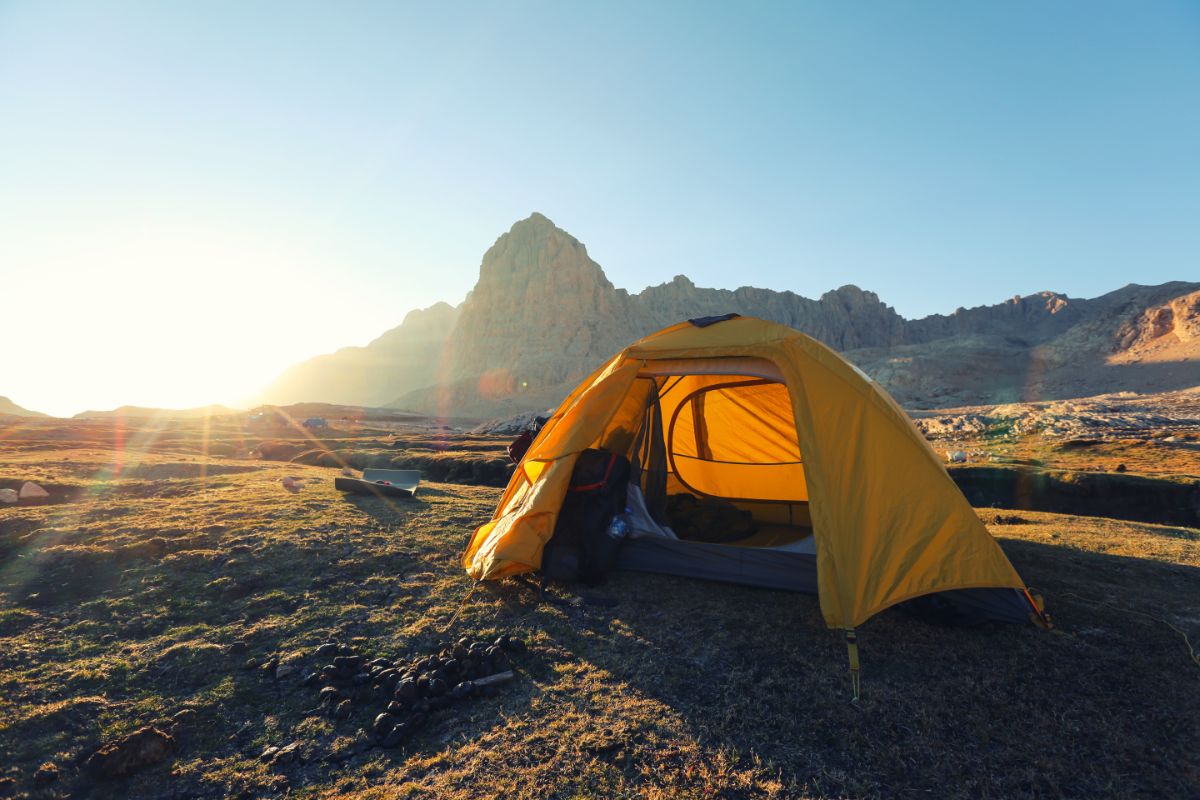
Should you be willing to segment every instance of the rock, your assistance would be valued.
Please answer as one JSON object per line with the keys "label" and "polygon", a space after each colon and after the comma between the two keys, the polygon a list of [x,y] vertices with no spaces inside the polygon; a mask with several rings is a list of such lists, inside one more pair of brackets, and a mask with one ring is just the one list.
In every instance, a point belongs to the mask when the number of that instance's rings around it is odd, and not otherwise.
{"label": "rock", "polygon": [[265,762],[271,761],[280,750],[280,748],[276,746],[267,746],[259,756],[259,760]]}
{"label": "rock", "polygon": [[329,705],[341,700],[342,696],[341,692],[336,688],[332,686],[326,686],[321,689],[318,696],[319,703],[322,705]]}
{"label": "rock", "polygon": [[352,704],[350,700],[342,700],[335,708],[332,715],[334,719],[342,720],[348,718],[352,712]]}
{"label": "rock", "polygon": [[313,686],[320,682],[321,678],[321,673],[313,671],[305,675],[301,683],[305,686]]}
{"label": "rock", "polygon": [[44,762],[34,774],[34,780],[36,784],[45,786],[58,780],[60,776],[60,770],[53,762]]}
{"label": "rock", "polygon": [[318,659],[324,661],[332,660],[338,654],[338,644],[334,642],[329,642],[323,644],[318,647],[315,654]]}
{"label": "rock", "polygon": [[380,740],[380,747],[388,749],[395,747],[402,743],[412,733],[412,727],[410,723],[400,723],[392,727]]}
{"label": "rock", "polygon": [[232,655],[241,655],[247,652],[248,648],[248,643],[243,640],[237,640],[227,645],[227,651]]}
{"label": "rock", "polygon": [[285,746],[281,747],[268,748],[268,750],[273,750],[269,758],[262,758],[266,761],[274,768],[280,768],[285,767],[297,761],[303,762],[304,760],[300,741],[295,741]]}
{"label": "rock", "polygon": [[300,668],[298,664],[293,662],[291,663],[280,663],[275,670],[275,676],[276,680],[281,680],[293,674],[298,672]]}
{"label": "rock", "polygon": [[334,658],[333,665],[339,677],[349,679],[358,673],[361,660],[358,656],[347,655],[343,655]]}
{"label": "rock", "polygon": [[946,454],[946,460],[951,463],[965,463],[967,460],[967,454],[960,450],[955,451],[948,451]]}
{"label": "rock", "polygon": [[180,725],[191,725],[196,721],[198,714],[196,710],[191,708],[183,708],[172,716],[173,723]]}
{"label": "rock", "polygon": [[143,768],[163,762],[172,756],[176,748],[175,739],[166,733],[150,725],[117,740],[107,743],[89,757],[85,763],[85,768],[95,776],[106,779],[116,779],[125,777]]}
{"label": "rock", "polygon": [[0,489],[0,503],[11,504],[17,503],[19,499],[19,493],[15,490],[7,488],[3,489]]}
{"label": "rock", "polygon": [[39,485],[35,483],[26,481],[22,486],[19,492],[19,500],[36,500],[49,498],[49,493]]}
{"label": "rock", "polygon": [[253,657],[247,659],[243,666],[244,670],[251,670],[255,669],[259,666],[259,662],[257,658]]}
{"label": "rock", "polygon": [[397,722],[397,718],[388,713],[381,713],[375,717],[372,727],[377,736],[383,737],[390,732]]}

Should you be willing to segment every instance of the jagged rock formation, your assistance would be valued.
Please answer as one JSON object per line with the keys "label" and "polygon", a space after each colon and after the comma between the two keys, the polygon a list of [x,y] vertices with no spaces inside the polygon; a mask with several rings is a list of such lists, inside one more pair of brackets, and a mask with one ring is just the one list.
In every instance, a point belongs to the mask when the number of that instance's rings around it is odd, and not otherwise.
{"label": "jagged rock formation", "polygon": [[44,418],[49,416],[49,415],[23,408],[15,403],[7,397],[0,395],[0,416],[11,416]]}
{"label": "jagged rock formation", "polygon": [[478,283],[460,309],[459,318],[447,342],[445,380],[474,379],[491,373],[497,389],[525,384],[543,387],[579,377],[598,357],[615,352],[644,331],[647,319],[627,292],[614,287],[578,240],[561,230],[541,214],[535,214],[499,238],[483,257]]}
{"label": "jagged rock formation", "polygon": [[634,295],[612,285],[578,240],[538,213],[513,225],[483,256],[477,285],[458,309],[443,304],[409,315],[403,324],[364,348],[348,348],[292,368],[263,397],[270,402],[309,400],[395,407],[442,415],[490,416],[555,405],[582,377],[631,341],[682,319],[731,311],[767,318],[799,329],[843,351],[905,403],[930,407],[1088,395],[1124,389],[1158,391],[1200,384],[1200,284],[1172,283],[1151,287],[1131,285],[1096,299],[1080,300],[1049,292],[917,320],[905,320],[873,293],[847,285],[812,300],[792,293],[745,287],[734,290],[700,288],[683,275]]}

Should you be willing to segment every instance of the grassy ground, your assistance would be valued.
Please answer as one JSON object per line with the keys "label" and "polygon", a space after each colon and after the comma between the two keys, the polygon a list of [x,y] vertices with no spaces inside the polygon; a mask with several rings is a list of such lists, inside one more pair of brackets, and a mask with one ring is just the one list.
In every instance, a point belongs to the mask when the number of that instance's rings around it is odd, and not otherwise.
{"label": "grassy ground", "polygon": [[[334,469],[241,458],[260,441],[231,432],[50,428],[8,436],[0,453],[0,479],[41,481],[53,490],[50,505],[0,509],[0,792],[38,797],[322,796],[399,797],[1200,797],[1200,759],[1196,751],[1200,674],[1174,626],[1200,639],[1200,531],[1032,512],[980,511],[1025,580],[1045,593],[1059,627],[1051,633],[1030,629],[959,630],[934,627],[893,611],[881,614],[860,630],[864,698],[850,703],[844,645],[822,625],[815,597],[657,577],[620,575],[590,592],[559,591],[566,604],[541,602],[534,590],[515,580],[471,590],[455,558],[471,528],[488,518],[499,493],[494,487],[430,483],[410,502],[345,497],[333,490]],[[318,644],[333,636],[372,656],[409,657],[452,638],[516,631],[530,642],[515,684],[498,696],[444,712],[402,749],[380,750],[362,733],[378,708],[364,701],[347,721],[309,715],[317,690],[299,685]],[[149,723],[174,733],[180,745],[173,759],[118,782],[95,782],[79,765],[98,745]],[[270,766],[258,758],[267,746],[300,742],[301,760]],[[273,660],[302,669],[279,680],[263,666]],[[34,774],[47,761],[58,769],[58,778],[39,783]],[[285,475],[306,479],[298,494],[280,487]]]}

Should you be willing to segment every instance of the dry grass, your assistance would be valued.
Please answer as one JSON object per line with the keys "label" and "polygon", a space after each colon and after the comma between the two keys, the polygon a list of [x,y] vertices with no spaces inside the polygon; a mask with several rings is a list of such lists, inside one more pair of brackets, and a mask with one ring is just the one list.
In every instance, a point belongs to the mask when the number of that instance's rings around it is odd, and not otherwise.
{"label": "dry grass", "polygon": [[[843,643],[823,627],[814,597],[658,577],[619,574],[598,591],[557,593],[567,604],[541,602],[531,587],[512,581],[471,589],[455,558],[471,528],[490,516],[498,489],[434,482],[408,503],[345,497],[333,490],[333,469],[202,455],[197,432],[129,431],[119,451],[99,426],[86,435],[54,428],[4,441],[0,479],[35,479],[64,488],[63,503],[0,510],[0,753],[0,775],[14,792],[43,796],[150,797],[298,796],[419,797],[1186,797],[1200,795],[1196,721],[1200,716],[1200,674],[1178,634],[1149,614],[1200,638],[1200,531],[1031,512],[980,511],[1026,580],[1046,594],[1059,627],[1052,634],[1029,629],[946,630],[886,611],[861,629],[864,697],[851,704]],[[426,650],[441,638],[516,630],[532,643],[511,690],[438,717],[402,750],[363,749],[356,737],[376,709],[365,704],[346,722],[308,715],[315,691],[245,664],[275,658],[314,666],[312,648],[332,634],[372,655],[402,656]],[[184,708],[195,712],[176,727],[181,746],[174,760],[119,783],[92,786],[77,764],[104,741],[150,723],[165,727]],[[301,740],[308,763],[272,768],[257,759],[265,746]],[[216,445],[241,455],[259,442],[229,431]],[[47,760],[61,768],[58,781],[38,787],[33,774]],[[310,480],[297,495],[280,488],[286,474]]]}

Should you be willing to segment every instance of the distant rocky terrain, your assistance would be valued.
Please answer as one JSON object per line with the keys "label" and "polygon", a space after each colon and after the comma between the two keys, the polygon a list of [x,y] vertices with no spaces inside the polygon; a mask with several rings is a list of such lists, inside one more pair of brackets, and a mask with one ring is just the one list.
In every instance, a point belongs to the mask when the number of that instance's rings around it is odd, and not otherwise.
{"label": "distant rocky terrain", "polygon": [[364,347],[347,348],[292,367],[263,393],[264,402],[320,401],[359,405],[385,405],[424,413],[486,417],[555,405],[579,379],[627,344],[662,327],[691,317],[732,312],[766,318],[797,328],[843,352],[909,407],[931,408],[1071,398],[1121,391],[1160,392],[1200,385],[1200,283],[1173,282],[1157,286],[1130,285],[1094,299],[1077,299],[1049,291],[943,315],[907,321],[870,291],[847,285],[812,300],[792,293],[747,287],[731,290],[697,287],[683,275],[635,294],[613,286],[579,241],[538,213],[516,223],[484,254],[476,287],[457,308],[443,303],[408,314],[403,323]]}
{"label": "distant rocky terrain", "polygon": [[48,415],[21,407],[5,396],[0,396],[0,416],[35,417],[47,417]]}
{"label": "distant rocky terrain", "polygon": [[[1200,387],[1187,390],[1144,395],[1128,392],[1076,399],[955,408],[915,412],[915,422],[925,435],[933,441],[969,438],[1001,438],[1007,436],[1040,436],[1050,440],[1103,441],[1162,439],[1170,443],[1177,439],[1200,442]],[[1189,445],[1190,449],[1200,449],[1200,445]]]}

